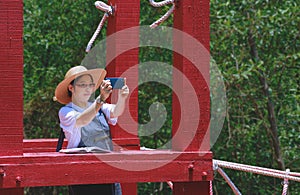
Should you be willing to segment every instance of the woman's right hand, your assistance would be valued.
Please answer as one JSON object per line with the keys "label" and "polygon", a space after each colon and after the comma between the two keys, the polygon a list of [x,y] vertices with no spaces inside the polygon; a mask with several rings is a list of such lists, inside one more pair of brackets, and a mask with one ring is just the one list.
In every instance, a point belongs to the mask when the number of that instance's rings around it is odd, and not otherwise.
{"label": "woman's right hand", "polygon": [[112,92],[112,87],[110,81],[111,80],[103,80],[100,86],[100,91],[101,99],[105,101],[109,96]]}

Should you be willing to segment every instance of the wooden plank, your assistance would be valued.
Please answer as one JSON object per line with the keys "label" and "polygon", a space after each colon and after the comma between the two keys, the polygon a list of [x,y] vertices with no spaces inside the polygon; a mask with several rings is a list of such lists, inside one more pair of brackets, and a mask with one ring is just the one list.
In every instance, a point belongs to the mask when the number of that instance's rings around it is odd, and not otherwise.
{"label": "wooden plank", "polygon": [[[17,186],[21,187],[32,186],[43,186],[46,184],[50,186],[59,185],[81,184],[102,183],[119,182],[123,183],[146,182],[173,181],[179,182],[186,181],[203,181],[202,172],[208,173],[204,180],[211,180],[213,172],[212,169],[212,153],[185,153],[165,151],[124,151],[105,154],[98,156],[91,154],[71,154],[47,153],[29,153],[22,156],[16,156],[0,157],[0,169],[4,170],[5,176],[0,177],[0,184],[1,188],[12,188]],[[17,183],[15,179],[20,178],[21,182]],[[193,170],[189,169],[193,164]]]}
{"label": "wooden plank", "polygon": [[[197,160],[211,160],[212,156],[211,152],[200,151],[198,152],[194,151],[188,152],[183,152],[167,150],[148,150],[144,151],[136,150],[128,150],[126,151],[115,152],[107,153],[103,153],[99,154],[101,159],[105,159],[105,161],[119,161],[123,159],[128,161],[131,160],[141,161],[145,160],[162,161],[167,161],[171,159],[190,161]],[[66,154],[55,152],[49,152],[45,153],[27,153],[20,156],[16,155],[12,156],[0,156],[0,164],[12,164],[16,163],[16,164],[20,163],[24,164],[29,163],[34,160],[39,163],[47,163],[50,161],[54,164],[62,163],[66,161],[79,162],[83,160],[91,161],[96,160],[98,156],[93,154]]]}
{"label": "wooden plank", "polygon": [[[23,140],[24,148],[28,148],[41,147],[56,147],[56,146],[58,139],[58,138],[56,139],[25,139]],[[63,143],[66,144],[67,144],[67,142]]]}
{"label": "wooden plank", "polygon": [[[26,139],[24,140],[23,141],[23,152],[26,153],[39,153],[52,152],[56,151],[56,148],[58,139]],[[116,151],[123,150],[139,150],[139,145],[135,145],[138,141],[135,139],[113,139],[114,148]],[[63,144],[63,148],[66,148],[67,146],[67,140],[65,139]]]}
{"label": "wooden plank", "polygon": [[[23,152],[26,153],[40,153],[51,152],[55,152],[56,150],[56,149],[58,138],[56,139],[27,139],[23,140]],[[65,148],[66,148],[67,144],[67,140],[65,138],[65,140],[62,147]]]}
{"label": "wooden plank", "polygon": [[19,188],[5,189],[1,189],[0,187],[0,194],[3,195],[22,195],[24,194],[24,190],[23,188]]}

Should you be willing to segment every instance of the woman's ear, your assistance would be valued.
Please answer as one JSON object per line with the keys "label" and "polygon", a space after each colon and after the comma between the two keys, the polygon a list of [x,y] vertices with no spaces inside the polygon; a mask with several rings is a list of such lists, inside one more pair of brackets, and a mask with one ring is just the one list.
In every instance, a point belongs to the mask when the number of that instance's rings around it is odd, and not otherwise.
{"label": "woman's ear", "polygon": [[69,84],[68,89],[69,91],[73,93],[74,92],[74,88],[73,85]]}

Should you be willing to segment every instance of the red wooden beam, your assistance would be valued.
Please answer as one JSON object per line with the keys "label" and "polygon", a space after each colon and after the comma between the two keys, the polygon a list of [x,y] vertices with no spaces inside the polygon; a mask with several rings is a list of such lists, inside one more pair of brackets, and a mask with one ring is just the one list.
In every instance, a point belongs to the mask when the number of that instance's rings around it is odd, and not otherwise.
{"label": "red wooden beam", "polygon": [[[181,150],[185,149],[194,151],[201,150],[210,150],[209,145],[209,140],[204,139],[205,135],[209,135],[210,109],[209,74],[210,63],[209,46],[209,0],[200,1],[198,0],[186,0],[182,1],[178,1],[177,4],[174,16],[174,26],[177,30],[173,33],[173,47],[175,51],[181,51],[173,54],[174,69],[179,71],[173,71],[173,87],[177,93],[173,92],[172,112],[173,122],[172,131],[174,136],[178,131],[182,132],[183,138],[173,141],[173,149]],[[182,145],[185,138],[189,138],[192,134],[194,136],[189,145]],[[197,127],[194,129],[186,128],[192,126],[192,124]],[[187,36],[192,36],[194,41],[193,43]],[[184,128],[180,129],[180,123]],[[200,148],[201,145],[206,147]]]}
{"label": "red wooden beam", "polygon": [[[23,152],[26,153],[35,153],[52,152],[56,151],[56,148],[58,139],[24,139],[23,142]],[[113,139],[114,147],[115,150],[118,151],[122,149],[122,148],[131,149],[139,149],[136,144],[136,139]],[[63,144],[63,148],[66,148],[67,145],[67,141],[66,138]]]}
{"label": "red wooden beam", "polygon": [[22,154],[23,126],[23,44],[23,5],[21,0],[1,0],[0,5],[0,54],[0,70],[1,74],[0,81],[1,88],[0,93],[1,110],[0,115],[0,155],[18,155]]}
{"label": "red wooden beam", "polygon": [[[174,66],[180,73],[173,72],[173,88],[179,92],[177,94],[173,93],[173,100],[172,104],[173,108],[172,117],[173,121],[172,132],[174,137],[179,131],[182,135],[177,139],[173,139],[172,144],[174,150],[199,151],[210,151],[209,133],[210,111],[209,73],[210,62],[209,47],[210,38],[209,31],[209,0],[180,0],[176,1],[176,7],[174,17],[173,27],[193,37],[196,41],[192,43],[187,41],[184,36],[177,33],[173,33],[173,46],[174,50],[183,52],[181,54],[178,52],[173,55]],[[191,195],[201,194],[205,195],[209,195],[209,182],[174,182],[173,194],[178,195],[186,194]],[[192,89],[187,88],[188,82],[184,80],[185,76],[192,85]],[[202,51],[197,48],[198,45],[204,45]],[[193,101],[191,94],[195,94],[196,97]],[[186,143],[187,138],[191,140],[187,145]],[[212,162],[206,161],[207,167]],[[184,128],[180,127],[180,123],[184,124]],[[196,125],[194,129],[187,127]],[[198,55],[205,52],[206,56]],[[184,109],[179,109],[182,104]]]}
{"label": "red wooden beam", "polygon": [[[22,143],[23,137],[23,40],[23,5],[22,0],[1,0],[0,3],[0,71],[1,75],[0,82],[1,87],[0,94],[1,109],[0,116],[0,156],[22,155],[23,151],[23,147]],[[1,195],[23,195],[23,188],[18,189],[10,189],[0,190]]]}
{"label": "red wooden beam", "polygon": [[[136,145],[136,149],[138,149],[140,144],[137,131],[138,131],[138,126],[137,122],[131,124],[131,120],[138,121],[138,76],[139,50],[139,39],[135,38],[140,36],[138,31],[137,31],[125,37],[119,36],[115,36],[118,32],[128,28],[139,26],[140,6],[140,2],[136,0],[109,0],[108,4],[109,4],[115,7],[116,11],[114,16],[109,17],[107,27],[107,37],[111,37],[106,40],[106,63],[107,77],[118,77],[122,76],[127,78],[126,82],[129,87],[131,93],[126,106],[126,110],[123,115],[119,117],[117,126],[111,127],[112,137],[120,141],[130,139],[132,144]],[[121,51],[128,46],[136,45],[135,49],[125,51],[119,55],[119,51]],[[115,102],[117,98],[117,91],[113,91],[112,97],[112,101]],[[128,72],[129,68],[133,71]]]}
{"label": "red wooden beam", "polygon": [[[24,139],[23,142],[23,153],[35,153],[50,152],[54,152],[56,151],[56,147],[58,140],[59,139]],[[63,144],[63,148],[66,148],[67,144],[67,143],[66,139]]]}
{"label": "red wooden beam", "polygon": [[183,153],[171,151],[123,151],[106,154],[92,155],[94,154],[73,154],[49,153],[28,153],[21,156],[0,157],[0,188],[11,188],[31,186],[45,186],[45,184],[49,186],[61,185],[80,184],[106,183],[117,182],[125,183],[138,182],[156,182],[171,181],[175,182],[192,181],[207,181],[212,179],[213,175],[211,160],[212,153],[185,152]]}
{"label": "red wooden beam", "polygon": [[[114,139],[115,144],[126,149],[133,149],[138,150],[140,146],[140,141],[138,137],[138,127],[137,122],[129,122],[133,120],[138,121],[138,70],[137,65],[139,62],[139,40],[136,38],[140,36],[138,31],[126,37],[116,37],[110,41],[107,41],[106,54],[106,59],[108,64],[107,69],[107,76],[118,77],[122,76],[127,78],[127,84],[131,92],[125,112],[121,117],[119,117],[117,126],[111,128],[112,136]],[[140,8],[140,1],[136,0],[109,0],[108,4],[115,6],[116,11],[115,16],[109,17],[107,28],[107,36],[111,36],[120,31],[132,27],[139,26]],[[126,184],[122,184],[123,191],[123,195],[132,195],[137,194],[137,186],[135,183],[129,184],[127,181]],[[132,45],[132,44],[136,45],[136,49],[129,50],[117,56],[118,51],[122,50],[128,44]],[[134,72],[124,74],[128,69],[135,70]]]}

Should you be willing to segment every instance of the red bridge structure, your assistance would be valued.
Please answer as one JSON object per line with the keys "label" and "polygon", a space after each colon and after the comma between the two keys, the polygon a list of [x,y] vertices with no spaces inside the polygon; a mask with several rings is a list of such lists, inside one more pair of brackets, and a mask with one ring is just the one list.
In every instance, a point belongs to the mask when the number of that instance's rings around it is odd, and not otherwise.
{"label": "red bridge structure", "polygon": [[[173,98],[173,106],[172,117],[173,121],[172,132],[173,136],[180,132],[185,136],[193,136],[188,146],[184,146],[179,138],[172,140],[172,150],[140,150],[140,142],[138,136],[138,127],[136,123],[128,124],[132,133],[128,133],[119,126],[112,128],[113,141],[124,150],[102,154],[101,157],[91,154],[66,154],[55,152],[57,139],[35,139],[27,140],[23,138],[23,0],[0,0],[0,69],[1,75],[0,79],[1,91],[0,100],[1,104],[0,125],[0,195],[6,195],[10,194],[19,195],[24,194],[24,187],[45,186],[57,186],[77,184],[87,184],[121,182],[123,189],[123,195],[130,195],[137,194],[137,182],[164,182],[171,181],[173,185],[173,194],[179,195],[210,194],[210,183],[213,179],[212,154],[209,148],[209,141],[205,141],[205,135],[209,135],[210,105],[209,83],[205,82],[202,74],[209,74],[209,55],[203,62],[204,72],[198,72],[190,60],[175,52],[173,56],[174,66],[191,81],[196,92],[200,109],[200,118],[193,118],[187,113],[181,114],[180,104],[185,104],[192,110],[193,106],[189,99],[189,92],[183,91],[184,87],[183,78],[177,75],[173,75],[173,86],[182,91],[183,100],[179,100],[174,93]],[[209,51],[209,0],[176,0],[173,21],[173,27],[194,37]],[[109,0],[108,5],[116,5],[117,10],[115,16],[108,18],[107,35],[111,35],[122,30],[139,25],[140,9],[140,2],[136,0]],[[128,69],[139,63],[138,55],[139,51],[139,32],[135,31],[130,38],[126,37],[115,40],[107,57],[114,56],[114,51],[128,42],[136,44],[135,48],[119,55],[111,61],[107,69],[109,76],[119,76]],[[134,120],[138,121],[138,90],[134,90],[130,97],[129,110]],[[127,75],[128,86],[138,86],[138,69],[135,75]],[[179,120],[188,123],[194,123],[198,125],[197,130],[187,129],[182,129],[179,124]],[[185,45],[183,39],[181,43],[174,39],[173,47]],[[150,169],[139,169],[141,165]],[[190,49],[183,46],[182,51]],[[162,166],[156,166],[159,162]],[[138,170],[132,170],[135,166]],[[124,169],[119,167],[128,167]]]}

